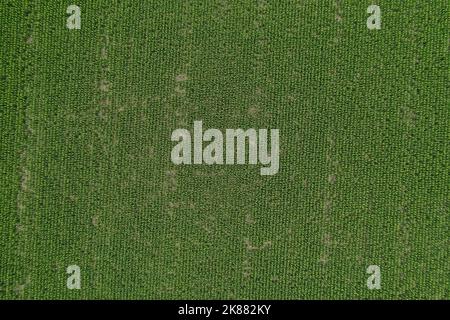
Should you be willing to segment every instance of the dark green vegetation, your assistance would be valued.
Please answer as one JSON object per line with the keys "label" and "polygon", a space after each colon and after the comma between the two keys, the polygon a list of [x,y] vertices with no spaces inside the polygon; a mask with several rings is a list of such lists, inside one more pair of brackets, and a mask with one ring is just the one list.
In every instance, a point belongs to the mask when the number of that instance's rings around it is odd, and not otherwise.
{"label": "dark green vegetation", "polygon": [[[104,298],[443,298],[449,299],[449,100],[449,1],[249,1],[72,1],[81,7],[82,30],[67,30],[65,11],[71,2],[2,0],[0,4],[1,31],[0,118],[1,177],[0,202],[0,298],[52,298],[71,299]],[[280,173],[264,177],[252,166],[174,166],[170,160],[172,130],[190,126],[194,120],[202,120],[207,128],[280,128]],[[368,4],[377,3],[382,9],[382,30],[369,31],[366,26]],[[366,289],[366,267],[373,264],[382,267],[382,290]],[[81,266],[82,290],[66,289],[66,266],[73,264]]]}

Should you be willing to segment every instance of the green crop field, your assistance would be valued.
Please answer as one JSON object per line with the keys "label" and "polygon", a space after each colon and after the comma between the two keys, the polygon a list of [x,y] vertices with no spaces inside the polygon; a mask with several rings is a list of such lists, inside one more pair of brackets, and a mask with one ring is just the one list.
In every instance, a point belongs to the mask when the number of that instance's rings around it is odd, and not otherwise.
{"label": "green crop field", "polygon": [[[449,0],[334,0],[227,1],[223,0],[151,0],[145,1],[93,0],[53,1],[1,0],[0,5],[0,160],[0,299],[450,299],[449,129],[450,125],[449,72]],[[170,135],[179,128],[193,132],[194,121],[203,121],[203,129],[279,129],[279,170],[271,175],[260,175],[261,164],[174,164],[170,156],[175,144]],[[372,3],[381,8],[381,28],[371,30],[367,24]],[[74,4],[80,8],[80,28],[69,28],[67,7]]]}

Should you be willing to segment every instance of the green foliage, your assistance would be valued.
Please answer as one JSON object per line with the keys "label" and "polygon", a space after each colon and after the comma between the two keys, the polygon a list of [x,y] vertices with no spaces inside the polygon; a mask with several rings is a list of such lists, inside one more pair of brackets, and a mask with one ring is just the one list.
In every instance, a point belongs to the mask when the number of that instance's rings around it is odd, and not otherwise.
{"label": "green foliage", "polygon": [[[0,299],[177,298],[251,298],[274,299],[360,298],[449,299],[448,119],[449,115],[448,1],[377,1],[382,11],[382,30],[368,30],[366,9],[373,1],[105,1],[77,1],[81,9],[81,30],[66,29],[66,1],[1,1],[1,84]],[[252,166],[174,166],[170,160],[172,130],[191,125],[194,120],[201,120],[209,128],[280,128],[280,173],[263,177]],[[66,267],[73,264],[81,266],[82,290],[66,289]],[[382,275],[382,290],[366,289],[366,267],[379,264]]]}

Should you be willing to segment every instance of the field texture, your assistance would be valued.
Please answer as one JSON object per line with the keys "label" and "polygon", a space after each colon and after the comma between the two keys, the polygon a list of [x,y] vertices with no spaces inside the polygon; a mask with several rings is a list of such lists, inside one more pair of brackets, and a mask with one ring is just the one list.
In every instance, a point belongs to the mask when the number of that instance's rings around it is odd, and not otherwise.
{"label": "field texture", "polygon": [[[0,135],[0,299],[132,299],[220,298],[251,299],[356,299],[446,299],[450,298],[449,209],[449,4],[448,0],[425,1],[359,0],[337,1],[198,1],[151,0],[145,1],[37,1],[1,0]],[[202,120],[205,128],[276,128],[280,130],[280,173],[262,177],[255,165],[174,165],[170,159],[172,131],[180,127],[192,130],[193,120]],[[367,29],[367,8],[372,2],[381,6],[382,30]],[[66,9],[71,3],[81,7],[81,30],[68,30]],[[81,268],[81,289],[68,290],[66,269],[71,264]],[[375,264],[381,269],[381,289],[368,290],[366,268]]]}

